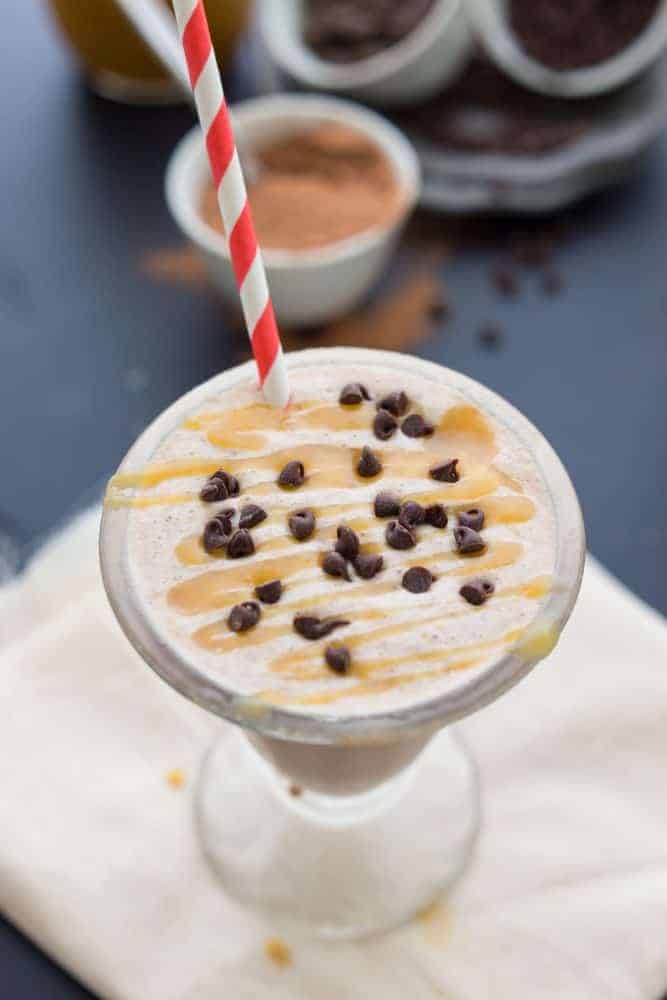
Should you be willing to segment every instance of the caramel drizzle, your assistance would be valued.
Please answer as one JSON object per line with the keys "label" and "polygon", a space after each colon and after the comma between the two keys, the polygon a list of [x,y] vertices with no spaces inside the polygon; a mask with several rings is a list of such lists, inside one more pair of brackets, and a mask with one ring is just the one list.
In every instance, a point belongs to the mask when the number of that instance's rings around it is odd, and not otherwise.
{"label": "caramel drizzle", "polygon": [[[309,492],[321,489],[365,489],[384,478],[427,479],[429,489],[403,492],[402,499],[414,499],[423,505],[443,502],[451,515],[482,500],[487,524],[523,524],[535,515],[534,501],[523,495],[521,485],[492,464],[497,451],[494,434],[483,415],[471,405],[454,406],[444,413],[432,438],[421,439],[419,448],[374,447],[384,471],[373,481],[355,475],[359,452],[344,445],[305,442],[271,450],[272,434],[287,431],[340,431],[367,428],[372,420],[372,404],[351,407],[304,401],[283,412],[259,402],[231,411],[201,413],[187,420],[184,428],[204,434],[212,446],[235,451],[221,458],[176,460],[152,465],[140,471],[115,475],[110,484],[107,503],[141,507],[197,500],[195,492],[137,495],[136,490],[151,490],[169,481],[206,477],[221,467],[242,477],[248,466],[267,476],[243,491],[248,497],[284,497],[275,481],[284,464],[297,456],[306,466],[305,486],[288,496],[287,505],[274,508],[255,534],[259,557],[230,565],[223,557],[206,553],[197,534],[186,537],[176,546],[176,557],[183,566],[213,566],[169,589],[167,602],[181,614],[191,616],[223,610],[250,597],[255,586],[281,578],[288,594],[276,607],[264,608],[261,627],[244,634],[229,633],[224,619],[207,624],[193,632],[193,641],[208,651],[225,654],[243,646],[264,647],[293,633],[292,621],[275,621],[294,609],[322,608],[346,618],[359,631],[345,632],[344,644],[353,650],[394,635],[411,633],[433,623],[482,611],[459,607],[414,621],[388,621],[387,611],[371,605],[359,609],[358,600],[363,594],[371,601],[397,588],[382,578],[352,584],[327,578],[327,591],[299,600],[289,597],[289,588],[314,579],[324,550],[331,545],[341,519],[361,535],[365,552],[380,550],[384,524],[373,517],[372,500],[320,505],[309,503]],[[283,691],[263,691],[259,697],[277,702],[323,704],[414,683],[478,664],[489,651],[518,640],[518,631],[488,642],[446,650],[419,651],[419,664],[434,664],[430,669],[400,674],[390,673],[405,663],[405,655],[355,661],[353,676],[337,690],[292,695]],[[524,546],[512,541],[492,543],[480,556],[464,557],[449,549],[419,556],[413,551],[403,553],[405,565],[438,566],[437,577],[465,576],[518,563]],[[309,644],[301,653],[276,656],[268,667],[285,681],[315,681],[329,675],[322,662],[323,643]],[[298,506],[311,506],[318,519],[317,535],[308,542],[298,543],[287,534],[287,513]],[[541,599],[550,590],[550,578],[543,577],[497,592],[493,600],[512,598]],[[453,484],[432,483],[427,475],[436,460],[459,456],[460,481]],[[267,525],[285,525],[282,536],[263,538]],[[510,490],[512,495],[497,495],[500,485]]]}

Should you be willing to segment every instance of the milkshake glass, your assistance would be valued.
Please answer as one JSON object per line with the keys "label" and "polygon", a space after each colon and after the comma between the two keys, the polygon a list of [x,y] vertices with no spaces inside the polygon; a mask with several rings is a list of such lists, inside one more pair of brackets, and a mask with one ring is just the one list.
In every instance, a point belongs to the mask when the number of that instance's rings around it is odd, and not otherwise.
{"label": "milkshake glass", "polygon": [[[136,441],[109,486],[102,522],[100,549],[104,581],[113,609],[133,646],[164,680],[201,706],[243,728],[226,732],[204,761],[196,798],[196,819],[206,855],[230,894],[329,937],[353,937],[401,924],[427,905],[464,869],[478,829],[478,790],[474,764],[449,724],[497,698],[552,650],[571,612],[580,584],[586,542],[579,505],[565,469],[540,433],[506,401],[459,373],[401,354],[334,347],[287,355],[293,402],[283,415],[262,405],[251,362],[217,376],[174,403]],[[217,550],[208,519],[253,503],[265,516],[250,527],[256,551]],[[217,467],[240,481],[239,491],[214,503]],[[278,577],[285,585],[277,603],[258,602],[254,591]],[[309,534],[296,538],[292,517],[306,509],[316,522]],[[340,526],[350,528],[367,563],[341,545]],[[360,382],[370,399],[352,391],[349,403],[338,400],[343,386]],[[400,499],[400,512],[380,509],[380,493]],[[314,635],[300,629],[304,618],[333,629]],[[302,463],[302,477],[285,483],[280,471]],[[338,547],[346,559],[325,560]],[[250,625],[241,615],[254,604]]]}

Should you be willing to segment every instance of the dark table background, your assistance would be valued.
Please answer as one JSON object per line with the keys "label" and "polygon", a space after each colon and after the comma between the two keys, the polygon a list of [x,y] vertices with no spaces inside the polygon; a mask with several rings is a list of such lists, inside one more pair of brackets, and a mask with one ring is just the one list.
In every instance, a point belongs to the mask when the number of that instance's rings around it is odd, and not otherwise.
{"label": "dark table background", "polygon": [[[23,559],[40,538],[85,502],[93,500],[139,430],[173,398],[232,362],[242,344],[224,325],[216,299],[193,289],[150,281],[138,265],[145,253],[181,243],[161,194],[163,171],[170,150],[193,121],[188,109],[141,110],[116,106],[88,95],[58,42],[41,3],[17,4],[0,37],[4,84],[0,96],[3,143],[0,158],[0,438],[0,529],[16,539]],[[454,322],[422,345],[419,353],[466,372],[506,395],[540,426],[565,461],[584,504],[591,550],[636,593],[667,613],[667,269],[667,144],[662,141],[638,177],[621,188],[591,199],[573,214],[573,233],[558,255],[567,290],[549,303],[530,280],[519,302],[500,305],[488,281],[489,253],[476,245],[446,264],[445,280],[457,306]],[[0,996],[16,1000],[89,996],[10,926],[0,921]],[[509,333],[503,351],[482,349],[475,331],[490,318],[500,319]],[[230,98],[248,92],[248,65],[241,61],[228,85]]]}

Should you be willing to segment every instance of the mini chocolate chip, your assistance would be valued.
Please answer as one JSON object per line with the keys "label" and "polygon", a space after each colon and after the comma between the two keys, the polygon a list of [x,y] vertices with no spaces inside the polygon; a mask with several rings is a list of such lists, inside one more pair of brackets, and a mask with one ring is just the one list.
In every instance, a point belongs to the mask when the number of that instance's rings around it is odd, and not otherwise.
{"label": "mini chocolate chip", "polygon": [[397,495],[387,491],[383,491],[376,496],[374,503],[374,512],[376,517],[381,518],[395,517],[399,514],[400,506],[400,501]]}
{"label": "mini chocolate chip", "polygon": [[467,602],[473,605],[478,606],[482,605],[493,593],[495,589],[494,585],[488,580],[474,580],[465,584],[460,588],[459,593]]}
{"label": "mini chocolate chip", "polygon": [[379,474],[382,470],[382,464],[374,452],[367,446],[362,447],[361,455],[357,465],[357,471],[360,476],[364,478],[372,478]]}
{"label": "mini chocolate chip", "polygon": [[376,437],[380,440],[388,440],[396,431],[398,425],[395,417],[387,410],[382,409],[377,412],[373,422],[373,431]]}
{"label": "mini chocolate chip", "polygon": [[339,404],[350,406],[360,404],[364,399],[369,401],[370,395],[365,386],[360,383],[347,383],[342,390],[339,399]]}
{"label": "mini chocolate chip", "polygon": [[231,497],[239,494],[240,490],[238,479],[234,476],[228,473],[223,469],[219,469],[210,477],[209,482],[214,481],[222,482],[227,490],[227,495]]}
{"label": "mini chocolate chip", "polygon": [[227,547],[231,537],[231,524],[227,522],[221,522],[218,518],[214,518],[205,525],[202,541],[205,550],[210,554],[217,552]]}
{"label": "mini chocolate chip", "polygon": [[227,499],[228,492],[224,483],[219,480],[209,480],[202,488],[199,495],[201,500],[207,503],[215,502]]}
{"label": "mini chocolate chip", "polygon": [[249,529],[254,527],[267,518],[267,512],[256,504],[247,504],[241,508],[239,522],[239,527]]}
{"label": "mini chocolate chip", "polygon": [[404,435],[412,438],[416,438],[433,435],[435,429],[434,425],[427,421],[419,414],[411,414],[404,419],[401,425],[401,430]]}
{"label": "mini chocolate chip", "polygon": [[408,528],[412,529],[425,522],[425,512],[421,505],[414,501],[406,501],[401,505],[398,519],[400,524]]}
{"label": "mini chocolate chip", "polygon": [[349,650],[344,646],[340,646],[328,645],[325,650],[325,660],[328,667],[333,671],[339,674],[347,674],[349,670],[351,662],[351,658]]}
{"label": "mini chocolate chip", "polygon": [[224,508],[216,513],[213,517],[213,520],[218,521],[225,532],[231,535],[232,527],[232,523],[235,513],[234,509],[230,508]]}
{"label": "mini chocolate chip", "polygon": [[425,522],[430,525],[437,528],[442,529],[446,528],[448,523],[448,516],[443,504],[436,503],[427,507],[425,510]]}
{"label": "mini chocolate chip", "polygon": [[333,577],[339,577],[349,581],[350,577],[348,566],[345,557],[336,551],[329,551],[324,557],[322,564],[322,568],[325,573]]}
{"label": "mini chocolate chip", "polygon": [[409,399],[404,391],[394,391],[384,396],[377,404],[377,410],[385,410],[397,418],[404,415],[408,408],[409,404]]}
{"label": "mini chocolate chip", "polygon": [[423,567],[412,567],[403,574],[402,581],[402,586],[410,592],[415,594],[428,592],[433,582],[433,576],[430,571]]}
{"label": "mini chocolate chip", "polygon": [[254,592],[258,599],[265,604],[274,604],[278,602],[282,595],[283,589],[281,581],[276,579],[256,587]]}
{"label": "mini chocolate chip", "polygon": [[315,640],[325,637],[335,630],[349,624],[348,620],[333,617],[329,617],[321,619],[315,616],[301,615],[296,615],[293,621],[293,626],[296,632],[306,639]]}
{"label": "mini chocolate chip", "polygon": [[484,511],[479,508],[472,508],[466,511],[463,511],[458,514],[458,522],[461,526],[470,528],[476,531],[481,531],[484,525],[485,518]]}
{"label": "mini chocolate chip", "polygon": [[382,555],[376,554],[365,554],[361,553],[353,560],[354,569],[359,577],[367,580],[371,579],[379,573],[384,568],[384,561]]}
{"label": "mini chocolate chip", "polygon": [[247,601],[233,607],[230,612],[227,621],[229,629],[234,632],[243,632],[255,626],[258,622],[261,616],[261,610],[259,604],[253,601]]}
{"label": "mini chocolate chip", "polygon": [[311,510],[303,509],[290,514],[288,518],[288,523],[289,529],[294,538],[300,541],[306,540],[313,534],[316,524],[315,516]]}
{"label": "mini chocolate chip", "polygon": [[454,530],[454,537],[456,546],[459,552],[463,554],[471,554],[479,552],[486,548],[486,544],[480,534],[475,530],[471,528],[463,526],[457,526]]}
{"label": "mini chocolate chip", "polygon": [[453,459],[441,465],[434,467],[428,471],[431,478],[439,482],[454,483],[458,482],[460,477],[457,468],[459,459]]}
{"label": "mini chocolate chip", "polygon": [[239,495],[240,491],[240,487],[239,480],[235,476],[231,475],[227,475],[226,483],[229,497],[234,497]]}
{"label": "mini chocolate chip", "polygon": [[388,545],[394,549],[403,550],[411,548],[416,545],[416,536],[412,530],[396,521],[390,521],[386,530],[385,537]]}
{"label": "mini chocolate chip", "polygon": [[352,529],[345,525],[340,525],[337,530],[337,541],[334,549],[347,560],[354,560],[358,554],[360,549],[360,545],[358,536]]}
{"label": "mini chocolate chip", "polygon": [[278,484],[283,487],[296,488],[303,484],[304,480],[304,467],[303,463],[297,460],[292,460],[285,465],[278,478]]}
{"label": "mini chocolate chip", "polygon": [[245,557],[253,554],[255,550],[254,543],[250,532],[246,529],[237,529],[231,537],[227,546],[227,554],[230,558],[235,559]]}

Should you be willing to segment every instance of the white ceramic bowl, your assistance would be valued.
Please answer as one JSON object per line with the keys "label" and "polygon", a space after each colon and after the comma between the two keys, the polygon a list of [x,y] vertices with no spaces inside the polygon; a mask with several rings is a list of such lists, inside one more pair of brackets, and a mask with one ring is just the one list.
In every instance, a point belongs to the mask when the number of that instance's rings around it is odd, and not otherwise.
{"label": "white ceramic bowl", "polygon": [[[556,70],[539,63],[525,52],[512,32],[507,15],[507,0],[465,0],[466,10],[472,26],[490,57],[510,76],[528,88],[547,95],[575,98],[597,95],[611,91],[639,75],[655,61],[667,46],[667,0],[663,0],[652,20],[641,34],[627,47],[610,59],[590,67],[573,70]],[[624,0],[630,4],[634,0]]]}
{"label": "white ceramic bowl", "polygon": [[[393,222],[367,230],[361,234],[316,250],[293,251],[267,250],[263,252],[269,286],[278,322],[290,327],[305,326],[328,321],[340,316],[360,302],[379,278],[404,226],[420,195],[420,167],[413,147],[398,129],[374,112],[337,99],[303,95],[275,95],[241,102],[231,109],[238,147],[241,155],[293,133],[328,122],[342,123],[362,131],[382,149],[392,166],[405,195],[402,212]],[[181,229],[203,256],[211,280],[228,301],[237,302],[238,297],[226,240],[203,220],[200,214],[201,193],[211,175],[200,131],[197,126],[181,140],[171,157],[166,174],[166,198],[173,217]]]}
{"label": "white ceramic bowl", "polygon": [[396,44],[368,58],[351,63],[341,64],[323,61],[303,41],[303,0],[260,0],[258,7],[258,23],[264,43],[274,63],[285,73],[305,87],[356,97],[380,106],[393,107],[417,102],[435,93],[459,72],[472,49],[472,37],[463,9],[463,0],[436,0],[430,12],[412,32]]}

